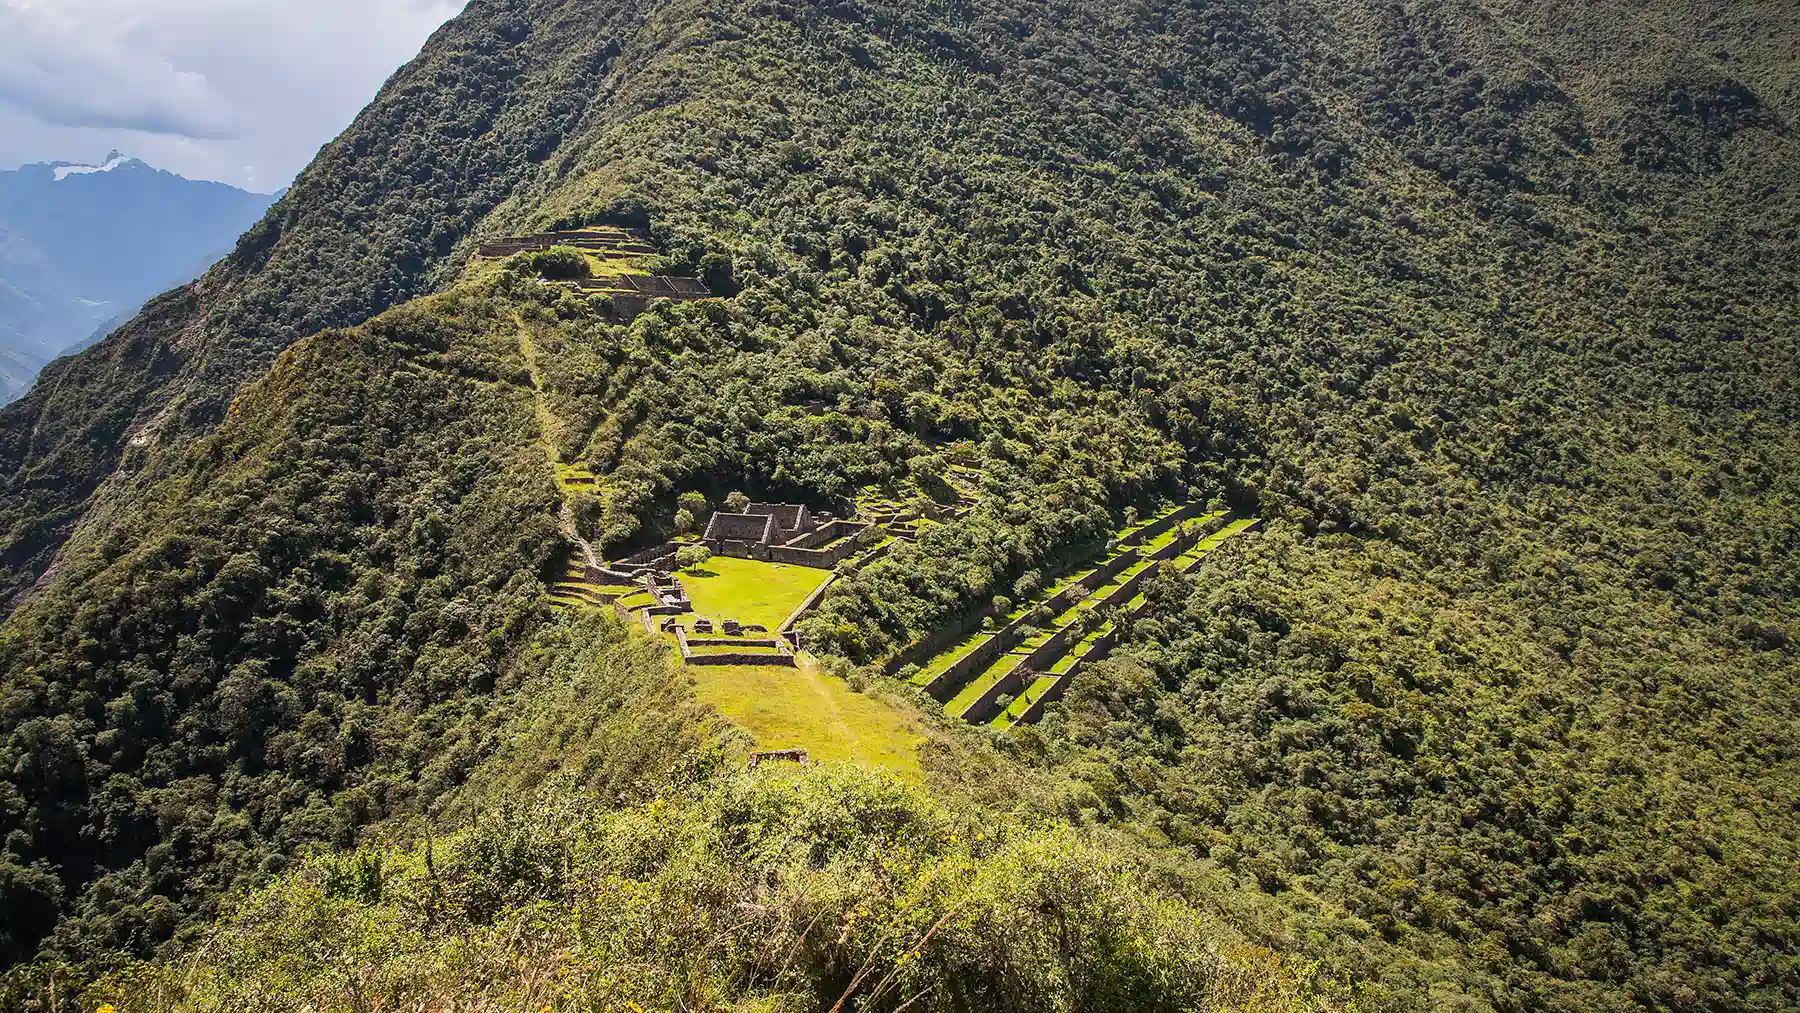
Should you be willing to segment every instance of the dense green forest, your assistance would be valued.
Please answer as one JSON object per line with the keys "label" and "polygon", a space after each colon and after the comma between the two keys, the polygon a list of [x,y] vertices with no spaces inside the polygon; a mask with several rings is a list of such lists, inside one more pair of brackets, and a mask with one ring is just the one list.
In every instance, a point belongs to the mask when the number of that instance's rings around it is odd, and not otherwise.
{"label": "dense green forest", "polygon": [[[440,32],[227,260],[0,412],[4,588],[18,596],[0,634],[0,957],[7,1003],[92,1002],[364,1008],[453,991],[502,1007],[824,1009],[1080,1009],[1782,1010],[1800,1003],[1800,187],[1794,15],[1760,4],[1246,2],[594,3],[478,1]],[[834,768],[757,779],[728,761],[735,731],[699,707],[663,657],[605,620],[553,616],[542,596],[568,551],[542,443],[597,475],[604,493],[577,521],[602,549],[633,549],[671,532],[680,494],[745,492],[839,508],[859,489],[938,475],[952,452],[982,472],[980,506],[842,579],[801,629],[806,644],[871,692],[912,707],[874,664],[996,596],[1014,596],[1151,504],[1189,498],[1257,512],[1267,523],[1191,576],[1160,575],[1112,661],[1090,669],[1041,725],[1006,735],[933,727],[922,786]],[[704,275],[721,297],[614,321],[603,306],[506,270],[463,270],[476,240],[591,222],[647,223],[671,272]],[[535,349],[542,415],[520,343]]]}

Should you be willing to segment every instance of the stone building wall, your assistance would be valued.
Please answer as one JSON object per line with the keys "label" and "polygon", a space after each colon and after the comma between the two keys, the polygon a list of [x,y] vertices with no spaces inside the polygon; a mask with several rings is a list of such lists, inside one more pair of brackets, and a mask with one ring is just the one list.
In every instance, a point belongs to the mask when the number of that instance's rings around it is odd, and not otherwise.
{"label": "stone building wall", "polygon": [[630,566],[645,566],[652,565],[666,558],[672,558],[680,547],[679,543],[671,542],[666,542],[640,551],[619,561],[620,563]]}

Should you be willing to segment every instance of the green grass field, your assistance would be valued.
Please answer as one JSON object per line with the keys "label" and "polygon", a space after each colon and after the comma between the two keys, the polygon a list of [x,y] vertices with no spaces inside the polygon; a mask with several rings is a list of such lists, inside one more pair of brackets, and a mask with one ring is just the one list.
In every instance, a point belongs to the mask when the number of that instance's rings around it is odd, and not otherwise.
{"label": "green grass field", "polygon": [[1004,654],[985,670],[969,682],[944,708],[945,712],[954,717],[962,715],[978,698],[1003,677],[1019,667],[1025,661],[1022,655]]}
{"label": "green grass field", "polygon": [[827,570],[715,556],[696,570],[683,571],[678,574],[697,614],[717,620],[732,619],[748,624],[762,625],[772,632],[830,575]]}
{"label": "green grass field", "polygon": [[805,658],[798,668],[754,666],[689,666],[683,670],[694,680],[696,697],[751,734],[759,750],[806,748],[812,760],[852,762],[865,767],[886,769],[914,783],[923,779],[915,748],[924,740],[911,717],[872,697],[852,692],[843,681],[824,674]]}

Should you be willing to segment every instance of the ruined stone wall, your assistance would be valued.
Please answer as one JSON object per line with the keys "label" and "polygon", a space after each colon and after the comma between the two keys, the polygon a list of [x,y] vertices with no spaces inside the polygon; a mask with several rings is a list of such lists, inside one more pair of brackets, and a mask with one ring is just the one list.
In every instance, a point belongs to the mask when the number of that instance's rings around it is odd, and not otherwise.
{"label": "ruined stone wall", "polygon": [[852,539],[844,538],[828,548],[819,549],[796,548],[789,546],[764,546],[764,558],[770,561],[821,569],[831,569],[854,553],[857,547]]}
{"label": "ruined stone wall", "polygon": [[815,549],[826,545],[840,538],[852,537],[869,527],[866,523],[837,519],[794,537],[783,543],[785,547],[805,549]]}
{"label": "ruined stone wall", "polygon": [[619,561],[622,564],[632,566],[643,566],[652,565],[666,558],[672,558],[680,545],[674,542],[667,542],[648,548]]}
{"label": "ruined stone wall", "polygon": [[709,539],[702,542],[716,555],[745,559],[762,560],[767,558],[765,545],[759,542],[731,539]]}

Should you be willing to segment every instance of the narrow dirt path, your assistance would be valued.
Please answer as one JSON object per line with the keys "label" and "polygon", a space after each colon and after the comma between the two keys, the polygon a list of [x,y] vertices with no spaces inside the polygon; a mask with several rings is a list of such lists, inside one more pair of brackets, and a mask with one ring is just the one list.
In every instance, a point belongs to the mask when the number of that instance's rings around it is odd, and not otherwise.
{"label": "narrow dirt path", "polygon": [[590,543],[580,534],[558,466],[563,463],[557,450],[555,436],[560,429],[560,424],[551,412],[543,392],[543,383],[537,360],[537,351],[528,325],[516,315],[519,351],[528,371],[540,434],[539,439],[561,498],[558,520],[559,528],[577,547],[586,563],[598,569],[606,564]]}

